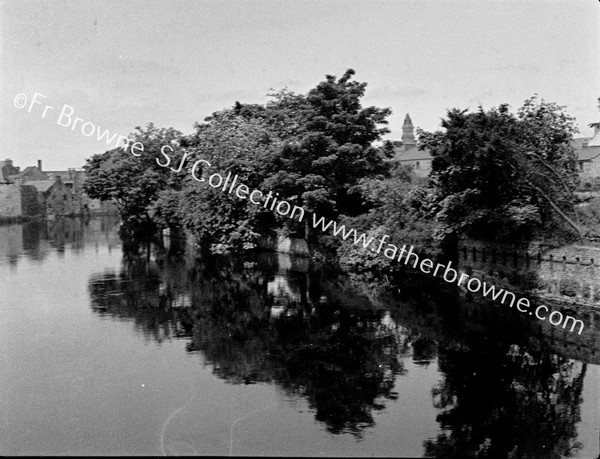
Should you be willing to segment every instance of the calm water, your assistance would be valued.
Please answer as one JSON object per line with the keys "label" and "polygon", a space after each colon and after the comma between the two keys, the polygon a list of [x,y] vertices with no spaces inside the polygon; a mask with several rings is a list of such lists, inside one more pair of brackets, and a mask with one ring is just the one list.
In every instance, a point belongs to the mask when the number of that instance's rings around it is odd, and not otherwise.
{"label": "calm water", "polygon": [[197,454],[494,457],[597,457],[599,451],[600,371],[595,350],[561,336],[548,336],[530,320],[495,308],[472,304],[453,290],[421,278],[405,279],[401,294],[379,290],[366,295],[346,279],[327,269],[309,270],[306,262],[275,254],[251,260],[218,259],[199,262],[177,250],[135,242],[122,243],[117,235],[118,222],[109,218],[88,221],[68,220],[0,227],[0,454],[125,454],[146,455]]}

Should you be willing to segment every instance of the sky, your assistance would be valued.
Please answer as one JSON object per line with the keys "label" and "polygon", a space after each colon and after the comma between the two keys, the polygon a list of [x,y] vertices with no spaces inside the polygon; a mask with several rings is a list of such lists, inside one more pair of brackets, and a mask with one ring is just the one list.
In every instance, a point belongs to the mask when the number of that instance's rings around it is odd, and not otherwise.
{"label": "sky", "polygon": [[[86,158],[109,149],[106,143],[81,132],[81,124],[88,121],[87,132],[99,129],[124,135],[150,122],[192,134],[194,125],[212,113],[232,106],[235,102],[266,103],[270,91],[284,88],[304,94],[330,74],[340,76],[350,67],[356,71],[355,79],[369,83],[362,104],[392,108],[387,139],[400,139],[404,116],[409,112],[415,126],[429,131],[437,129],[448,108],[487,109],[507,102],[515,112],[525,99],[537,93],[545,100],[567,106],[567,112],[576,118],[583,137],[593,134],[587,124],[600,121],[597,99],[600,95],[600,2],[592,0],[500,0],[290,1],[126,1],[37,1],[0,0],[0,146],[0,159],[10,158],[21,169],[42,160],[44,170],[57,170],[83,166]],[[74,109],[72,116],[83,119],[75,129],[58,124],[60,112],[66,104]],[[28,101],[22,109],[15,107],[15,95],[24,94]],[[35,92],[41,104],[30,105]],[[53,107],[42,117],[45,105]]]}

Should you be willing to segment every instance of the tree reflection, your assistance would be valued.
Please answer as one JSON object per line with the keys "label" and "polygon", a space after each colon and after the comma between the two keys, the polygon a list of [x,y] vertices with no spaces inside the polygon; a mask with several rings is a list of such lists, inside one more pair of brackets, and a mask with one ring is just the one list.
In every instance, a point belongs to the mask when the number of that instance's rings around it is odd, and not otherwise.
{"label": "tree reflection", "polygon": [[[456,291],[456,303],[460,305],[461,329],[454,339],[449,339],[447,330],[439,329],[438,365],[445,378],[432,391],[433,406],[440,411],[437,418],[441,431],[436,438],[424,442],[426,457],[473,458],[560,458],[574,455],[581,446],[577,439],[577,424],[580,420],[581,397],[586,368],[584,363],[558,355],[555,346],[551,345],[553,335],[547,336],[539,323],[522,319],[511,311]],[[531,266],[524,266],[511,276],[508,285],[526,291],[536,285],[537,274]],[[492,278],[499,285],[506,285],[507,278]],[[479,272],[484,272],[480,265]]]}
{"label": "tree reflection", "polygon": [[434,406],[441,411],[437,418],[443,430],[435,440],[425,441],[426,457],[525,458],[559,458],[572,455],[578,449],[576,425],[580,420],[581,395],[586,366],[580,362],[565,359],[555,354],[542,352],[520,351],[518,345],[512,345],[507,356],[499,350],[482,347],[463,347],[441,350],[439,357],[440,368],[446,376],[443,382],[432,390]]}
{"label": "tree reflection", "polygon": [[151,245],[147,243],[140,244],[129,241],[124,244],[123,266],[120,273],[110,272],[99,273],[92,276],[88,282],[92,309],[99,314],[126,320],[133,319],[136,327],[148,338],[161,342],[169,339],[190,337],[193,324],[193,320],[188,300],[183,287],[185,283],[185,268],[171,262],[165,267],[161,267],[156,261],[156,257],[151,254]]}
{"label": "tree reflection", "polygon": [[[393,386],[398,375],[404,374],[403,358],[410,353],[416,365],[426,365],[436,361],[445,379],[432,390],[433,404],[439,412],[440,435],[424,443],[427,457],[509,457],[516,458],[561,457],[577,451],[576,425],[580,418],[581,393],[586,366],[554,354],[542,340],[530,349],[511,347],[514,342],[527,343],[531,330],[511,312],[479,306],[466,313],[463,298],[447,290],[415,280],[406,284],[412,303],[396,303],[391,297],[380,303],[365,299],[332,274],[289,265],[298,271],[279,271],[276,255],[262,259],[243,260],[214,257],[201,261],[152,244],[129,241],[124,246],[123,265],[119,273],[101,273],[91,277],[89,286],[94,312],[121,320],[133,320],[138,330],[151,340],[185,338],[188,353],[201,353],[216,376],[232,384],[274,383],[289,395],[305,397],[319,422],[332,434],[350,433],[360,438],[365,429],[374,425],[374,413],[384,408],[387,400],[398,398]],[[418,286],[421,296],[410,290],[409,284]]]}
{"label": "tree reflection", "polygon": [[349,432],[359,437],[365,428],[374,425],[373,412],[384,408],[384,400],[396,398],[393,388],[395,376],[403,372],[399,351],[397,327],[387,322],[383,311],[366,308],[348,308],[327,297],[336,297],[323,286],[321,274],[293,273],[286,285],[287,293],[278,293],[271,288],[276,275],[273,262],[253,263],[214,259],[201,263],[155,251],[151,246],[131,244],[127,247],[121,272],[97,274],[90,279],[89,286],[94,311],[124,320],[134,319],[137,328],[147,336],[159,341],[183,336],[191,338],[187,348],[188,352],[202,352],[215,375],[233,384],[275,383],[291,395],[306,397],[317,418],[332,433]]}
{"label": "tree reflection", "polygon": [[403,371],[398,356],[395,335],[381,329],[381,312],[373,311],[341,310],[330,304],[319,305],[312,311],[301,307],[291,308],[275,319],[270,319],[268,314],[253,312],[259,309],[256,296],[240,294],[225,316],[215,307],[200,317],[190,350],[201,350],[215,367],[215,374],[233,383],[250,383],[258,381],[276,382],[289,393],[306,397],[318,420],[325,423],[331,433],[350,432],[359,435],[361,430],[374,424],[372,411],[384,408],[379,398],[393,398],[393,377]]}

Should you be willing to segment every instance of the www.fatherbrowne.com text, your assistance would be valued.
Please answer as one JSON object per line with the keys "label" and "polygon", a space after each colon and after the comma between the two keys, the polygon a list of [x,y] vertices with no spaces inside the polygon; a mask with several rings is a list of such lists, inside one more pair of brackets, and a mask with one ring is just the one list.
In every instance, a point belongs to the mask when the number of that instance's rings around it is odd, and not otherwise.
{"label": "www.fatherbrowne.com text", "polygon": [[[376,240],[365,233],[360,233],[354,229],[312,213],[312,228],[327,232],[346,240],[351,240],[353,244],[396,261],[420,270],[424,273],[439,277],[450,284],[455,283],[473,293],[481,292],[484,297],[516,308],[519,312],[531,315],[554,326],[559,326],[572,332],[579,328],[578,334],[582,333],[585,325],[582,321],[556,311],[549,313],[550,309],[544,305],[539,305],[533,309],[528,298],[519,297],[509,290],[497,288],[476,277],[454,269],[450,261],[446,264],[437,263],[427,258],[421,258],[415,252],[414,246],[405,244],[400,247],[388,242],[389,236],[385,234]],[[202,176],[204,169],[213,167],[208,161],[202,159],[195,161],[189,170],[193,180],[230,194],[234,193],[237,198],[250,200],[252,204],[264,207],[281,215],[303,222],[308,212],[303,208],[278,198],[279,194],[270,192],[266,193],[256,189],[250,190],[248,186],[240,182],[238,175],[230,172],[224,177],[218,173],[211,174],[207,179]],[[41,103],[47,97],[36,92],[31,100],[24,94],[17,94],[14,99],[15,108],[22,109],[28,106],[28,114],[36,105],[44,106],[41,118],[52,117],[50,113],[54,114],[58,125],[74,130],[78,126],[84,136],[95,136],[98,141],[104,141],[109,146],[120,147],[137,157],[143,155],[144,149],[143,143],[131,141],[129,137],[103,130],[95,124],[75,116],[74,107],[64,104],[58,112],[53,106]],[[168,168],[177,173],[181,172],[188,158],[187,151],[176,168],[172,167],[170,154],[175,150],[169,145],[165,145],[159,150],[163,158],[156,158],[157,165]]]}
{"label": "www.fatherbrowne.com text", "polygon": [[[389,242],[389,236],[385,234],[378,239],[334,221],[326,219],[279,198],[279,194],[271,191],[265,193],[257,189],[250,190],[248,186],[241,182],[238,175],[229,172],[224,176],[218,173],[214,173],[205,178],[198,169],[202,165],[202,170],[212,167],[208,161],[202,159],[195,162],[190,169],[191,176],[196,181],[235,196],[240,199],[247,199],[254,204],[276,212],[280,215],[295,219],[299,222],[305,221],[306,214],[310,212],[312,228],[327,232],[346,240],[351,240],[353,244],[420,270],[424,273],[439,277],[450,284],[455,283],[473,293],[481,292],[482,296],[515,308],[521,313],[533,315],[540,320],[547,321],[554,326],[559,326],[572,332],[578,328],[578,334],[582,333],[585,325],[582,321],[556,311],[549,313],[550,309],[544,305],[538,305],[534,310],[528,298],[519,297],[509,290],[498,288],[476,277],[454,269],[450,260],[447,264],[437,263],[430,259],[420,257],[415,252],[414,246],[405,244],[400,247]],[[166,167],[170,164],[164,159],[162,164],[157,158],[157,163]],[[177,169],[172,169],[179,172],[182,168],[184,159]],[[168,157],[163,151],[163,156]]]}

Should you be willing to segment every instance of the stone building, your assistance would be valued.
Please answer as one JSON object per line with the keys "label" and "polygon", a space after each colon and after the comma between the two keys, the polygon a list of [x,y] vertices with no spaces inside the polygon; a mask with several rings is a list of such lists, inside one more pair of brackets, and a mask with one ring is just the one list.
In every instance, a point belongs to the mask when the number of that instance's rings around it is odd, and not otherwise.
{"label": "stone building", "polygon": [[409,114],[407,114],[404,120],[402,138],[401,142],[394,142],[394,156],[393,161],[406,165],[411,166],[418,177],[427,177],[431,171],[432,155],[426,150],[418,150],[417,143],[414,133],[414,127]]}
{"label": "stone building", "polygon": [[0,184],[0,219],[3,218],[14,219],[22,216],[22,206],[21,191],[19,186],[12,184]]}
{"label": "stone building", "polygon": [[573,144],[578,160],[578,167],[581,178],[593,178],[600,177],[600,122],[589,125],[594,128],[594,135],[591,137],[574,139]]}
{"label": "stone building", "polygon": [[0,160],[0,184],[9,183],[9,176],[19,174],[20,170],[19,168],[14,166],[11,159],[4,160]]}
{"label": "stone building", "polygon": [[8,176],[8,181],[15,184],[20,185],[25,183],[29,181],[35,181],[48,180],[51,178],[41,170],[42,165],[41,160],[38,160],[38,166],[32,166],[26,167],[23,171]]}
{"label": "stone building", "polygon": [[82,214],[81,202],[73,192],[72,188],[63,182],[61,175],[56,175],[54,180],[28,181],[25,186],[34,187],[38,195],[38,204],[42,214],[46,216],[70,216]]}
{"label": "stone building", "polygon": [[46,175],[48,175],[50,180],[55,180],[59,177],[64,185],[71,190],[73,197],[77,202],[79,209],[89,208],[92,200],[84,193],[82,186],[85,178],[85,170],[70,168],[68,170],[56,171],[44,171]]}

